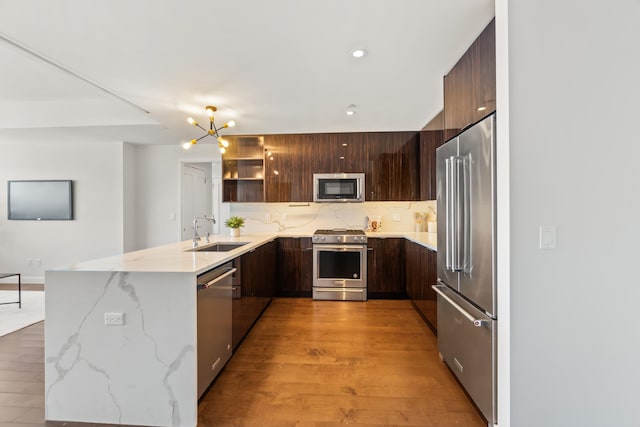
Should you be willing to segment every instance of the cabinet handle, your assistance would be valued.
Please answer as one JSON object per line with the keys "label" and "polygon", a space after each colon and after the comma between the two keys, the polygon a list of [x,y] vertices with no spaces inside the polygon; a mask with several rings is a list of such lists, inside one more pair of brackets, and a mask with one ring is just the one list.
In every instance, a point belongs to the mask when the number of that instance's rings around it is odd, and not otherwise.
{"label": "cabinet handle", "polygon": [[367,251],[374,251],[374,248],[367,248]]}

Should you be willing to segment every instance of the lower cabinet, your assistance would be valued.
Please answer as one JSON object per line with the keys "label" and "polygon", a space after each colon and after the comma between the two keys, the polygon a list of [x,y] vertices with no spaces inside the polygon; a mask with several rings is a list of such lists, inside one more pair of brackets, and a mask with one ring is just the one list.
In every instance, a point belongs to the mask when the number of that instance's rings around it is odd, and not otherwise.
{"label": "lower cabinet", "polygon": [[435,252],[425,247],[411,241],[405,240],[405,263],[406,285],[407,294],[420,314],[422,315],[433,330],[437,330],[437,305],[436,292],[430,287],[436,283],[437,278],[436,265],[437,261]]}
{"label": "lower cabinet", "polygon": [[233,264],[238,270],[234,279],[234,288],[239,284],[240,289],[234,289],[234,296],[232,303],[232,342],[234,351],[275,294],[278,275],[277,264],[277,242],[273,240],[235,259]]}
{"label": "lower cabinet", "polygon": [[367,291],[369,299],[384,298],[397,298],[399,299],[407,297],[405,281],[404,245],[405,239],[401,238],[369,238],[367,245]]}
{"label": "lower cabinet", "polygon": [[289,237],[278,239],[278,278],[276,295],[286,297],[311,297],[312,293],[313,275],[313,251],[311,238],[307,237]]}

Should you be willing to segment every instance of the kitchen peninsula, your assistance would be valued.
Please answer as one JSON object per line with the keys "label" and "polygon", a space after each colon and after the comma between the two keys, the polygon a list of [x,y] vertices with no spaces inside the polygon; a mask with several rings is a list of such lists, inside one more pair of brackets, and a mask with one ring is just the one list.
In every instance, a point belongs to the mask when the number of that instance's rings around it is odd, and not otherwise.
{"label": "kitchen peninsula", "polygon": [[[252,251],[280,237],[301,237],[273,233],[248,235],[235,238],[213,235],[212,242],[246,242],[244,246],[225,252],[192,252],[190,240],[102,259],[84,262],[46,272],[45,373],[46,420],[51,420],[162,426],[195,426],[197,422],[197,324],[196,283],[199,275]],[[369,233],[373,237],[401,237],[435,250],[435,235],[428,233]],[[106,325],[106,313],[123,314],[123,325]]]}

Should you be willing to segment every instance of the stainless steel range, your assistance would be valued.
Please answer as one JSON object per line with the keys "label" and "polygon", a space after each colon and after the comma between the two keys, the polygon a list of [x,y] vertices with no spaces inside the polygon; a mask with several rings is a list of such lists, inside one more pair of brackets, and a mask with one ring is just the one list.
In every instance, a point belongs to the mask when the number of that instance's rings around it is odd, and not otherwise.
{"label": "stainless steel range", "polygon": [[312,237],[313,249],[313,299],[320,300],[334,300],[367,301],[367,237],[363,230],[331,229],[333,230],[316,230]]}

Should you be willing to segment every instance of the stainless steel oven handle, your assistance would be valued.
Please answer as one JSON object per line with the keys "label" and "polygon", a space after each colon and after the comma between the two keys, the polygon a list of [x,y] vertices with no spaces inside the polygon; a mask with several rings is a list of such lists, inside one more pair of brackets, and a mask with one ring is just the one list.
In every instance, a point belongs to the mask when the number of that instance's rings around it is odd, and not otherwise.
{"label": "stainless steel oven handle", "polygon": [[483,326],[488,323],[487,321],[475,318],[463,308],[455,302],[439,289],[439,287],[444,285],[432,285],[432,289],[437,293],[450,304],[465,317],[471,322],[472,322],[475,327],[479,327]]}
{"label": "stainless steel oven handle", "polygon": [[347,286],[346,285],[346,280],[334,280],[334,284],[337,285]]}
{"label": "stainless steel oven handle", "polygon": [[347,244],[336,245],[330,244],[317,244],[317,243],[313,245],[319,250],[325,250],[330,249],[328,250],[351,251],[360,251],[366,249],[367,245]]}

